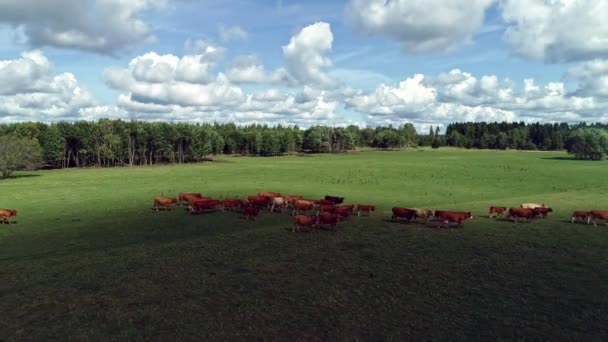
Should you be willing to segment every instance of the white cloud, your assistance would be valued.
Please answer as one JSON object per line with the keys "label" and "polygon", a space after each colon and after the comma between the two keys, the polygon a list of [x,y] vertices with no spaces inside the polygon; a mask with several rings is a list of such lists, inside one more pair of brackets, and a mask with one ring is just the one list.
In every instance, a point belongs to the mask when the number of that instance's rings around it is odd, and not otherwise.
{"label": "white cloud", "polygon": [[226,71],[226,75],[231,82],[238,83],[262,83],[277,84],[282,83],[291,85],[295,84],[295,81],[284,68],[280,68],[270,73],[268,73],[263,65],[254,55],[245,55],[236,57],[230,68]]}
{"label": "white cloud", "polygon": [[239,26],[224,27],[226,26],[220,24],[219,29],[219,35],[220,39],[224,42],[236,41],[240,41],[247,40],[249,36],[248,32],[243,29]]}
{"label": "white cloud", "polygon": [[573,67],[568,71],[568,75],[573,78],[579,83],[579,87],[575,93],[578,95],[589,96],[596,96],[608,98],[608,59],[604,60],[598,60],[589,61]]}
{"label": "white cloud", "polygon": [[0,60],[0,78],[3,82],[0,86],[0,121],[4,122],[13,121],[53,121],[65,119],[78,118],[80,109],[96,105],[95,100],[91,94],[79,84],[74,75],[70,73],[64,73],[53,76],[51,64],[45,55],[39,51],[30,51],[22,54],[21,58],[13,60]]}
{"label": "white cloud", "polygon": [[333,36],[330,25],[324,22],[318,22],[304,28],[296,35],[291,38],[288,45],[283,46],[283,52],[287,69],[291,76],[301,84],[312,85],[316,85],[322,87],[334,87],[337,83],[327,74],[326,69],[332,66],[331,60],[324,55],[332,50]]}
{"label": "white cloud", "polygon": [[555,0],[547,1],[533,0],[501,0],[503,20],[510,25],[505,32],[505,40],[512,46],[516,53],[526,57],[541,60],[552,63],[587,60],[595,58],[608,58],[608,22],[606,18],[608,14],[608,2],[604,0]]}
{"label": "white cloud", "polygon": [[471,42],[473,35],[481,29],[484,21],[485,11],[495,0],[434,0],[420,1],[398,0],[350,0],[346,9],[346,17],[356,31],[367,35],[382,36],[399,41],[404,51],[412,53],[450,50]]}
{"label": "white cloud", "polygon": [[43,1],[37,0],[1,0],[0,5],[0,22],[8,23],[23,33],[28,43],[34,47],[48,46],[77,49],[108,54],[112,54],[131,49],[134,44],[153,41],[155,38],[149,27],[142,18],[142,12],[152,9],[162,8],[165,4],[165,0],[136,0],[132,1],[112,0],[94,0],[90,1],[72,0]]}

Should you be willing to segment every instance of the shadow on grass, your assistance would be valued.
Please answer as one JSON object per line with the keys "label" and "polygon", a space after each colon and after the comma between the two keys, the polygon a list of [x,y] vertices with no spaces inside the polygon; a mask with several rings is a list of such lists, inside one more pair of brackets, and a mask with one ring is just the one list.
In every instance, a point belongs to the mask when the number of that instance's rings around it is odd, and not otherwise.
{"label": "shadow on grass", "polygon": [[557,160],[570,161],[589,162],[595,162],[599,161],[597,160],[577,159],[577,158],[570,156],[566,157],[562,156],[556,156],[552,157],[543,157],[540,159],[547,160]]}
{"label": "shadow on grass", "polygon": [[8,179],[14,179],[27,178],[36,177],[40,177],[43,175],[39,174],[15,174],[17,175],[12,175],[7,178]]}

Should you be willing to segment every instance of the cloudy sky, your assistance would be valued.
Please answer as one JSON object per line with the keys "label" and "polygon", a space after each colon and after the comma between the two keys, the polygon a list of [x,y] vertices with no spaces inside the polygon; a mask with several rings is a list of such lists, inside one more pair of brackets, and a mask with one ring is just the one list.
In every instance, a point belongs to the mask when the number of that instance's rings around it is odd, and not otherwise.
{"label": "cloudy sky", "polygon": [[608,121],[608,19],[608,0],[264,0],[0,0],[0,122],[70,120],[108,118],[202,122],[221,122],[314,125],[379,125],[413,123],[419,130],[456,121]]}

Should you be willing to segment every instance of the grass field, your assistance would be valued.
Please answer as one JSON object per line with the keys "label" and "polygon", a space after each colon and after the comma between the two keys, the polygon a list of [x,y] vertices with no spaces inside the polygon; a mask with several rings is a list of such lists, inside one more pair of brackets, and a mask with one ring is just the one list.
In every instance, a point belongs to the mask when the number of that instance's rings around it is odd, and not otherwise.
{"label": "grass field", "polygon": [[[464,340],[479,339],[608,340],[608,228],[569,223],[572,210],[608,208],[608,163],[569,160],[563,153],[474,151],[444,149],[270,158],[223,158],[216,163],[138,168],[63,170],[20,173],[14,178],[0,182],[0,207],[19,209],[16,225],[0,225],[0,340],[225,340],[263,338],[273,340],[413,339]],[[254,223],[230,213],[188,216],[183,210],[156,213],[150,210],[153,196],[191,190],[216,197],[253,195],[262,189],[317,198],[327,194],[344,195],[348,202],[377,204],[381,209],[373,216],[350,219],[338,231],[292,234],[289,215],[264,213]],[[432,229],[423,224],[390,224],[390,207],[397,205],[473,211],[475,218],[462,229]],[[555,211],[549,219],[520,224],[486,218],[489,205],[516,206],[523,202],[547,202]]]}

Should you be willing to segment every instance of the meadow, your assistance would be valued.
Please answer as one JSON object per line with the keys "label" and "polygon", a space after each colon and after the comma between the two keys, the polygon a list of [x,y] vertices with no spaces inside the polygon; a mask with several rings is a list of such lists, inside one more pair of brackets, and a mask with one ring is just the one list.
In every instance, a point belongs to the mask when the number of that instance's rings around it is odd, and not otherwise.
{"label": "meadow", "polygon": [[[372,151],[330,155],[291,156],[271,158],[223,157],[211,163],[149,167],[22,172],[0,183],[0,207],[18,209],[17,225],[0,225],[0,340],[225,340],[262,338],[271,340],[418,339],[460,340],[467,339],[607,340],[608,336],[608,227],[569,223],[573,210],[608,209],[608,163],[571,160],[562,152],[481,151],[449,149],[386,152]],[[340,225],[338,232],[292,233],[290,215],[264,212],[252,223],[233,213],[188,215],[183,208],[157,213],[151,210],[153,196],[197,191],[212,197],[242,197],[264,190],[319,198],[326,194],[345,196],[348,203],[376,204],[379,210],[371,217],[354,217]],[[435,229],[429,224],[390,223],[390,208],[396,205],[472,211],[475,217],[461,229]],[[545,202],[555,210],[548,218],[520,224],[486,217],[490,205],[516,206],[524,202]]]}

